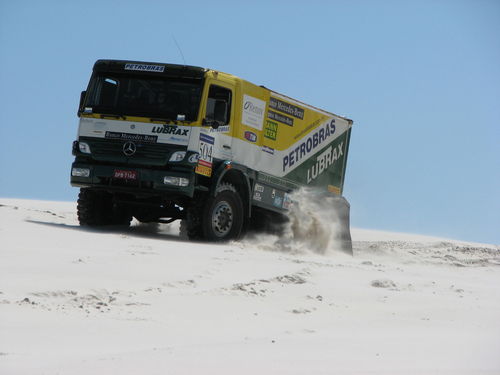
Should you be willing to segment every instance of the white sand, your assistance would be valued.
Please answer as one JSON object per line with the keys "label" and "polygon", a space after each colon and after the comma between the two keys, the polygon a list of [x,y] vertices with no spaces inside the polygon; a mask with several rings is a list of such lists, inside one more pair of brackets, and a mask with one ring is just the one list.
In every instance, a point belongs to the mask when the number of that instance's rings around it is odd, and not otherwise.
{"label": "white sand", "polygon": [[97,231],[80,228],[77,223],[75,205],[71,203],[0,199],[0,374],[354,374],[500,374],[500,250],[498,246],[467,243],[424,236],[353,229],[354,256],[348,256],[330,247],[320,254],[289,242],[283,248],[273,236],[264,236],[224,245],[190,243],[177,238],[177,226],[134,225],[130,230]]}

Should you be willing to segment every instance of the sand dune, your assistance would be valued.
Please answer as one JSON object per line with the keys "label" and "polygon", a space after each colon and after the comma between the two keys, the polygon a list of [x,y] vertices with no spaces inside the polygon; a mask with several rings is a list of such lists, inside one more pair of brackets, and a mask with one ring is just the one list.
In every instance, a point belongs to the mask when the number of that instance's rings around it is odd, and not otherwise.
{"label": "sand dune", "polygon": [[263,235],[224,245],[187,242],[179,238],[177,225],[144,225],[134,222],[130,229],[90,230],[78,226],[74,203],[0,199],[0,374],[420,374],[500,374],[500,248],[494,245],[470,243],[417,235],[353,229],[354,255],[350,256],[336,250],[334,242],[328,241],[329,225],[322,224],[323,237],[321,251],[316,248],[314,240]]}

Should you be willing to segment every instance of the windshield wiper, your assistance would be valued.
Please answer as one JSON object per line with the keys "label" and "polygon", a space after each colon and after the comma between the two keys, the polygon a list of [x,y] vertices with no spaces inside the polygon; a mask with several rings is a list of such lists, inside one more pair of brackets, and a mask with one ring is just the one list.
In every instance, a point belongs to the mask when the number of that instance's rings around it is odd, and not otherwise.
{"label": "windshield wiper", "polygon": [[122,115],[114,114],[102,114],[99,116],[103,119],[108,118],[114,118],[126,120],[126,116]]}
{"label": "windshield wiper", "polygon": [[150,118],[149,117],[150,121],[155,122],[159,122],[172,123],[176,123],[176,121],[168,118]]}
{"label": "windshield wiper", "polygon": [[175,124],[176,125],[180,123],[181,124],[188,124],[194,121],[190,120],[176,120],[168,118],[149,118],[151,121],[156,122],[165,122],[166,124],[171,123]]}

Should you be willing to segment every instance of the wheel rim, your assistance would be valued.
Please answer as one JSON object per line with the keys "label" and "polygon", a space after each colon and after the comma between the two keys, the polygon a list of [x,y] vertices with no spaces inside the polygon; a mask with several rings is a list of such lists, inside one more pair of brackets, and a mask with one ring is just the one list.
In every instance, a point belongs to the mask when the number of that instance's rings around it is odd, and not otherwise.
{"label": "wheel rim", "polygon": [[214,234],[218,237],[223,237],[227,235],[230,231],[232,227],[233,221],[233,211],[230,205],[226,201],[222,201],[217,203],[213,211],[212,220],[212,227]]}

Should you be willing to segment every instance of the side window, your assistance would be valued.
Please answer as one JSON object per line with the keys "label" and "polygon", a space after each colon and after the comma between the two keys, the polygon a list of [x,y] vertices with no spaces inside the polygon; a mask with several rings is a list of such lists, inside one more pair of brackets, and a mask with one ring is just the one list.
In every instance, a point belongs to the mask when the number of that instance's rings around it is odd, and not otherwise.
{"label": "side window", "polygon": [[211,85],[209,91],[206,112],[206,116],[207,120],[214,120],[218,122],[222,125],[226,125],[229,124],[231,107],[231,90],[215,85]]}

